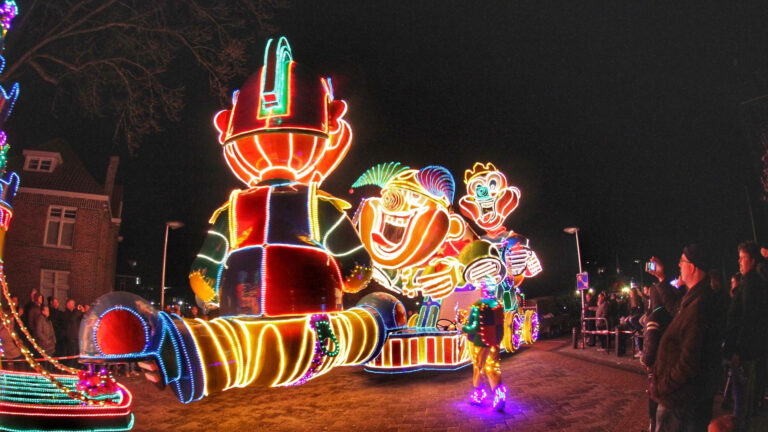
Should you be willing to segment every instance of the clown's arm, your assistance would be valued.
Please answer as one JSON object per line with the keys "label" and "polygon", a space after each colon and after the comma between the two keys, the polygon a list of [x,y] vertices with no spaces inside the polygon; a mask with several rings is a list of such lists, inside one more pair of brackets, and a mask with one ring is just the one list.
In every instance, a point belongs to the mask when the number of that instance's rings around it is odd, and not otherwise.
{"label": "clown's arm", "polygon": [[345,201],[332,197],[319,194],[317,202],[317,217],[316,221],[321,245],[337,260],[344,282],[344,291],[350,293],[357,292],[366,287],[372,275],[373,270],[369,253],[364,248],[352,223],[345,211],[349,206]]}
{"label": "clown's arm", "polygon": [[211,223],[202,247],[192,264],[189,276],[191,286],[196,296],[205,302],[218,303],[218,276],[226,263],[226,259],[229,249],[228,204],[215,211],[211,219]]}

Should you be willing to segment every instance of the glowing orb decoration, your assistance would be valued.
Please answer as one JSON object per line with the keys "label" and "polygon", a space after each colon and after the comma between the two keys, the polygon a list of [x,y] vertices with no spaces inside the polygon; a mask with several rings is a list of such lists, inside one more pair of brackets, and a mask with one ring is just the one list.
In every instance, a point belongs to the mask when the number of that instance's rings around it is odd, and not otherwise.
{"label": "glowing orb decoration", "polygon": [[465,170],[464,181],[468,193],[460,198],[459,203],[462,214],[470,219],[490,235],[494,236],[506,230],[502,225],[509,214],[514,211],[520,200],[520,189],[508,185],[506,177],[491,162],[484,164],[479,162],[474,164],[471,170]]}

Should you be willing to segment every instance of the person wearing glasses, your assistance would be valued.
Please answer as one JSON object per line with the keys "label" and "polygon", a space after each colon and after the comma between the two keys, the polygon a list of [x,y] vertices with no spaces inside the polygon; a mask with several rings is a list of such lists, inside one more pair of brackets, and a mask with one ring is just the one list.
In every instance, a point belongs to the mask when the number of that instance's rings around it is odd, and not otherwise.
{"label": "person wearing glasses", "polygon": [[[692,244],[684,248],[679,262],[680,280],[687,288],[675,315],[659,342],[649,390],[652,398],[659,404],[656,415],[656,432],[679,431],[706,431],[712,416],[713,400],[717,385],[717,373],[719,366],[719,332],[714,295],[710,286],[708,274],[710,259],[704,245]],[[655,275],[661,280],[665,279],[662,264]]]}

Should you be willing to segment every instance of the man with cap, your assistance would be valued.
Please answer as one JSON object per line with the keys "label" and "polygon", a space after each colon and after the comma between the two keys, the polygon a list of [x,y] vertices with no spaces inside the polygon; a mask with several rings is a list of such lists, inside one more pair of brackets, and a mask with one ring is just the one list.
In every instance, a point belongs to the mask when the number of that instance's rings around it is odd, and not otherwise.
{"label": "man with cap", "polygon": [[679,431],[706,431],[712,416],[712,405],[716,386],[719,355],[718,333],[713,296],[708,277],[709,260],[707,252],[702,245],[692,244],[685,247],[679,262],[680,280],[688,289],[681,301],[677,312],[659,343],[649,394],[659,404],[656,417],[656,432]]}

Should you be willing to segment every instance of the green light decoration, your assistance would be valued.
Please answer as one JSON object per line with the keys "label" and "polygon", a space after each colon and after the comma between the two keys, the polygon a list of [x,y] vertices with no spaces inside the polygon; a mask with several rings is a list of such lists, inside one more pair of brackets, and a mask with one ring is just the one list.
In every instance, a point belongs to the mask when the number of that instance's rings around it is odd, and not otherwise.
{"label": "green light decoration", "polygon": [[[336,337],[330,325],[330,322],[326,320],[322,320],[315,323],[319,343],[324,355],[331,357],[335,357],[339,352],[339,345]],[[326,347],[326,343],[329,338],[332,341],[335,348],[333,351],[329,351]]]}
{"label": "green light decoration", "polygon": [[264,68],[261,75],[261,90],[262,98],[259,110],[259,117],[281,116],[289,114],[289,79],[290,65],[293,59],[291,49],[286,38],[281,36],[275,46],[272,45],[274,39],[270,39],[265,50],[264,63]]}
{"label": "green light decoration", "polygon": [[4,131],[0,131],[0,172],[4,172],[6,167],[7,161],[7,154],[10,148],[7,142],[7,137]]}
{"label": "green light decoration", "polygon": [[396,162],[389,162],[376,165],[367,170],[352,184],[352,188],[355,188],[368,185],[375,185],[382,188],[393,178],[402,172],[411,168]]}

